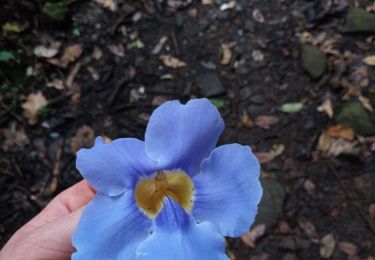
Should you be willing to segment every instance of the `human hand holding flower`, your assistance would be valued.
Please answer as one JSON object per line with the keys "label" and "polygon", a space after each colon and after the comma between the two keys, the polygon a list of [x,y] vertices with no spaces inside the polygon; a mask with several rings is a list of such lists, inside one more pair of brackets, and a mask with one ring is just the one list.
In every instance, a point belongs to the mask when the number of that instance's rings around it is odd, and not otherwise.
{"label": "human hand holding flower", "polygon": [[195,259],[226,259],[224,236],[237,237],[246,232],[254,220],[262,193],[259,177],[260,167],[249,147],[236,144],[229,144],[215,148],[218,139],[224,128],[224,123],[217,109],[206,99],[194,99],[183,105],[176,101],[166,102],[154,111],[147,126],[144,142],[134,138],[119,138],[105,145],[103,138],[97,138],[93,148],[80,150],[77,155],[77,167],[81,174],[97,191],[96,196],[84,211],[73,238],[73,244],[78,250],[71,257],[75,260],[96,259],[100,260],[115,259],[160,259],[164,260]]}
{"label": "human hand holding flower", "polygon": [[72,245],[71,238],[84,208],[95,195],[95,191],[83,180],[59,194],[47,205],[45,209],[15,233],[0,252],[0,259],[5,260],[22,260],[26,259],[30,260],[49,259],[70,259],[72,254],[75,250]]}

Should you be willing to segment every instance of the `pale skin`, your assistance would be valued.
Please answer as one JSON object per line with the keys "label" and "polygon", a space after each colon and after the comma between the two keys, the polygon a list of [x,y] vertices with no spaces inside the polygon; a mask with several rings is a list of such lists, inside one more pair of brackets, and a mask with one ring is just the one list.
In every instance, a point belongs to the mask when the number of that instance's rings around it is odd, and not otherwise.
{"label": "pale skin", "polygon": [[36,216],[16,232],[5,245],[0,252],[0,260],[16,260],[27,259],[31,260],[58,259],[70,259],[75,250],[72,244],[71,238],[84,208],[91,200],[94,196],[95,192],[84,179],[83,180],[59,194]]}

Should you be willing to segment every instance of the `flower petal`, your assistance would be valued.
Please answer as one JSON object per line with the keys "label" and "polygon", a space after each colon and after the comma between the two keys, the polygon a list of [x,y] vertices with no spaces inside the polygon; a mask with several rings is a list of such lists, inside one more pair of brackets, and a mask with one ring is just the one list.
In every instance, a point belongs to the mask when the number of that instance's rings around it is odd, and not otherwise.
{"label": "flower petal", "polygon": [[195,223],[184,211],[177,203],[170,199],[165,201],[165,205],[162,211],[155,220],[154,231],[152,235],[146,240],[140,244],[136,251],[136,259],[168,260],[181,259],[203,259],[211,260],[229,259],[225,254],[225,240],[214,225],[208,222],[204,222],[199,224]]}
{"label": "flower petal", "polygon": [[76,167],[84,178],[98,191],[111,196],[115,196],[121,194],[127,189],[132,189],[135,185],[140,176],[149,176],[156,168],[156,163],[146,156],[144,149],[144,142],[134,138],[125,138],[117,139],[107,144],[104,143],[103,138],[99,137],[95,140],[95,145],[90,149],[80,149],[77,154]]}
{"label": "flower petal", "polygon": [[159,162],[162,168],[167,169],[180,169],[184,170],[191,175],[195,174],[202,160],[207,157],[214,148],[220,135],[224,128],[224,123],[217,109],[206,99],[195,99],[189,101],[186,105],[182,105],[179,101],[169,101],[158,107],[153,113],[147,127],[145,137],[146,154],[151,158]]}
{"label": "flower petal", "polygon": [[202,162],[200,175],[194,176],[193,180],[195,184],[195,197],[192,214],[198,220],[211,222],[217,226],[222,235],[227,236],[236,237],[241,235],[248,230],[254,219],[257,212],[257,206],[260,201],[262,194],[262,189],[259,179],[260,167],[258,162],[248,146],[244,146],[237,144],[230,144],[218,147],[211,153],[210,157],[206,159]]}
{"label": "flower petal", "polygon": [[152,223],[138,208],[134,200],[132,192],[128,192],[116,197],[111,197],[98,193],[93,200],[84,211],[73,237],[73,244],[78,251],[72,255],[74,260],[89,259],[105,260],[110,259],[135,259],[135,251],[140,242],[147,238],[151,229]]}

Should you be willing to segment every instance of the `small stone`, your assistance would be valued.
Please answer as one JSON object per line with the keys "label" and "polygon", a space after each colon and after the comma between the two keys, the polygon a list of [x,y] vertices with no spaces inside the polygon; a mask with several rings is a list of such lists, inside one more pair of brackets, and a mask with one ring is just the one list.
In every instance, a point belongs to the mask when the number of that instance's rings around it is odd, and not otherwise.
{"label": "small stone", "polygon": [[259,206],[259,208],[254,225],[261,224],[265,224],[269,226],[277,222],[277,219],[282,209],[284,201],[285,192],[282,186],[278,182],[271,180],[265,179],[261,181],[263,189],[263,196]]}
{"label": "small stone", "polygon": [[347,101],[340,107],[335,118],[336,122],[340,124],[353,129],[356,133],[362,135],[366,135],[364,136],[375,134],[375,126],[366,110],[363,107],[360,102],[354,101]]}
{"label": "small stone", "polygon": [[217,75],[217,74],[209,72],[201,76],[196,80],[196,84],[200,87],[202,94],[206,97],[216,96],[217,95],[224,94],[226,90],[225,89],[220,79]]}
{"label": "small stone", "polygon": [[369,13],[363,9],[359,8],[354,8],[354,7],[349,9],[348,13],[345,20],[345,24],[341,27],[339,27],[339,31],[347,33],[362,32],[375,32],[375,14]]}
{"label": "small stone", "polygon": [[302,48],[302,65],[303,67],[309,74],[313,79],[316,79],[322,76],[326,69],[327,63],[327,59],[325,55],[321,52],[319,48],[314,46],[308,45],[303,45]]}

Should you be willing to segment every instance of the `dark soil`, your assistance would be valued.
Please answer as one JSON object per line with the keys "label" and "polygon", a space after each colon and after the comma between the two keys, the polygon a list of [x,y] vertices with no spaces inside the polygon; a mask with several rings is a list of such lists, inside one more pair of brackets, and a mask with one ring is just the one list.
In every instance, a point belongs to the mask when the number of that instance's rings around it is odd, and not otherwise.
{"label": "dark soil", "polygon": [[[217,0],[207,6],[197,1],[174,10],[156,1],[118,1],[118,9],[114,12],[93,1],[68,1],[68,9],[63,21],[52,21],[41,13],[46,1],[38,0],[5,1],[0,7],[0,24],[15,23],[23,28],[21,32],[11,32],[4,30],[0,39],[0,51],[13,52],[14,59],[0,62],[0,192],[0,245],[4,244],[13,233],[43,208],[53,196],[81,179],[75,167],[75,151],[81,147],[91,147],[94,136],[103,135],[111,139],[128,136],[142,139],[149,116],[154,108],[165,100],[178,99],[184,102],[193,97],[208,97],[216,103],[227,124],[219,144],[238,142],[251,146],[258,157],[265,156],[262,161],[262,179],[269,183],[270,195],[276,187],[281,187],[263,207],[265,211],[254,225],[267,224],[265,234],[257,239],[253,248],[239,239],[229,239],[228,252],[237,259],[321,259],[322,238],[331,233],[335,242],[335,249],[328,257],[334,259],[375,259],[375,141],[370,130],[365,133],[350,121],[340,122],[336,116],[348,100],[362,105],[372,121],[374,117],[363,98],[371,105],[375,105],[375,68],[362,62],[364,58],[375,54],[375,37],[373,32],[342,33],[339,28],[351,7],[356,6],[364,9],[371,5],[371,1],[298,1],[290,0],[250,1],[238,0],[233,8],[219,10],[226,1]],[[319,141],[326,130],[339,123],[354,131],[354,137],[341,140],[354,145],[350,149],[327,151],[319,147]],[[327,60],[322,75],[311,77],[301,60],[301,51],[304,44],[318,47]],[[28,96],[40,91],[48,101],[47,107],[39,110],[37,124],[31,125],[22,106]],[[33,54],[35,47],[42,45],[47,46],[58,41],[61,45],[56,59],[60,64]],[[61,57],[65,47],[81,42],[83,52],[67,64],[61,65]],[[174,56],[188,65],[181,68],[174,68],[164,65],[159,56],[164,54]],[[303,107],[294,113],[283,112],[280,108],[287,103],[303,103]],[[262,128],[257,118],[265,115],[277,118],[277,123]],[[317,109],[328,98],[335,114],[331,117]],[[227,44],[231,52],[229,62],[223,62],[222,44]],[[46,85],[55,80],[62,80],[65,89],[60,90]],[[151,53],[164,35],[167,39],[158,54]],[[274,147],[279,147],[282,151],[270,159]],[[349,252],[344,242],[350,243],[356,250]]]}

